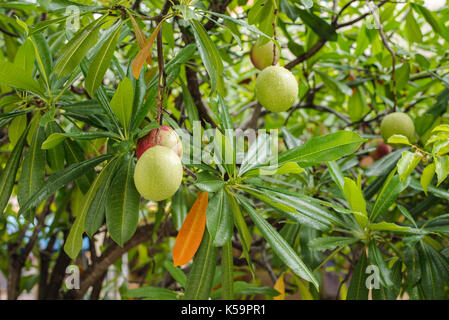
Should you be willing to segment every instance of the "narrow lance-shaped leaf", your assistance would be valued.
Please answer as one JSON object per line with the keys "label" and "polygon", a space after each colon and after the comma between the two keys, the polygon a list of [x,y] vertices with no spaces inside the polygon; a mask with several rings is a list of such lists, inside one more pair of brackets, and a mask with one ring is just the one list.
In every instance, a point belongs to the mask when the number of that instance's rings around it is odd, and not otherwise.
{"label": "narrow lance-shaped leaf", "polygon": [[230,300],[234,299],[234,290],[233,286],[234,282],[233,269],[233,252],[232,241],[228,240],[224,245],[222,249],[222,293],[222,298],[226,300]]}
{"label": "narrow lance-shaped leaf", "polygon": [[392,274],[390,269],[387,264],[384,260],[382,254],[374,241],[371,241],[369,245],[369,260],[371,264],[373,264],[379,268],[379,273],[381,285],[387,287],[385,288],[391,289],[393,285],[392,278]]}
{"label": "narrow lance-shaped leaf", "polygon": [[91,47],[95,44],[99,30],[98,25],[108,16],[105,15],[99,19],[94,21],[86,27],[78,32],[64,47],[64,51],[60,57],[57,61],[55,65],[54,71],[55,75],[59,78],[63,78],[69,75],[80,63]]}
{"label": "narrow lance-shaped leaf", "polygon": [[312,283],[317,288],[319,287],[319,283],[315,278],[312,273],[291,247],[279,234],[268,222],[257,213],[247,201],[248,200],[239,197],[239,201],[264,237],[278,257],[298,276]]}
{"label": "narrow lance-shaped leaf", "polygon": [[13,188],[15,179],[20,162],[24,145],[28,131],[29,126],[22,134],[19,140],[16,144],[9,157],[5,167],[0,176],[0,213],[3,213],[6,207]]}
{"label": "narrow lance-shaped leaf", "polygon": [[368,300],[369,290],[366,285],[366,281],[367,275],[365,272],[367,267],[367,259],[366,254],[364,249],[362,252],[357,263],[351,278],[346,299],[347,300]]}
{"label": "narrow lance-shaped leaf", "polygon": [[[192,259],[201,243],[206,225],[206,211],[208,207],[208,192],[202,192],[197,199],[190,210],[177,236],[173,251],[173,256],[174,266],[180,266],[186,264]],[[209,241],[212,242],[209,237]]]}
{"label": "narrow lance-shaped leaf", "polygon": [[209,233],[213,239],[214,245],[219,246],[223,246],[232,237],[233,225],[233,217],[228,200],[226,193],[223,188],[214,195],[210,201],[207,211],[207,226]]}
{"label": "narrow lance-shaped leaf", "polygon": [[345,183],[344,186],[344,193],[347,199],[348,203],[350,207],[354,212],[354,216],[358,223],[362,229],[367,225],[368,219],[367,217],[366,202],[363,196],[360,186],[350,178],[344,178]]}
{"label": "narrow lance-shaped leaf", "polygon": [[68,183],[74,180],[80,176],[85,174],[86,170],[94,168],[97,165],[111,157],[111,155],[104,155],[86,160],[82,162],[72,164],[63,170],[56,173],[50,176],[39,190],[31,196],[29,200],[20,208],[19,213],[20,214],[38,205],[49,196]]}
{"label": "narrow lance-shaped leaf", "polygon": [[119,169],[112,181],[108,194],[106,204],[106,217],[107,227],[112,239],[121,246],[133,236],[137,228],[139,215],[140,195],[137,190],[134,183],[134,159],[128,155],[123,160],[123,164]]}
{"label": "narrow lance-shaped leaf", "polygon": [[111,186],[111,182],[116,173],[117,169],[121,162],[120,159],[114,159],[103,169],[105,177],[103,178],[99,187],[87,211],[85,221],[85,231],[91,238],[94,234],[101,226],[104,223],[106,202],[108,196],[111,191],[110,186]]}
{"label": "narrow lance-shaped leaf", "polygon": [[109,173],[109,169],[116,163],[115,159],[110,162],[104,167],[91,185],[88,191],[84,197],[83,196],[82,206],[71,228],[68,236],[64,246],[64,250],[70,258],[75,259],[80,251],[82,247],[82,236],[84,232],[85,228],[85,222],[88,211],[92,205],[95,197],[100,186],[103,182],[105,178]]}
{"label": "narrow lance-shaped leaf", "polygon": [[23,205],[41,186],[44,182],[46,159],[46,151],[40,148],[45,137],[44,127],[38,126],[33,136],[31,144],[24,158],[21,174],[18,183],[18,199],[19,205]]}
{"label": "narrow lance-shaped leaf", "polygon": [[198,251],[195,256],[193,264],[188,276],[186,286],[184,298],[188,300],[204,300],[209,298],[213,283],[216,266],[217,254],[218,250],[214,245],[211,238],[207,232],[205,231]]}
{"label": "narrow lance-shaped leaf", "polygon": [[279,155],[279,164],[291,161],[297,162],[303,167],[310,166],[328,161],[332,161],[351,154],[355,152],[365,140],[355,133],[350,131],[338,131],[338,132],[319,137],[313,138],[302,145],[286,151]]}
{"label": "narrow lance-shaped leaf", "polygon": [[391,205],[395,202],[401,191],[403,191],[406,185],[400,181],[399,176],[395,175],[395,170],[390,173],[378,194],[370,215],[370,221],[374,222],[382,215],[386,212]]}
{"label": "narrow lance-shaped leaf", "polygon": [[121,28],[124,22],[114,25],[115,30],[105,42],[91,62],[85,81],[85,87],[88,93],[93,96],[101,83],[113,57],[116,45],[120,34]]}
{"label": "narrow lance-shaped leaf", "polygon": [[218,50],[215,45],[212,41],[202,25],[196,20],[190,20],[199,52],[205,66],[206,70],[210,77],[211,81],[212,92],[219,91],[217,92],[222,92],[223,88],[223,81],[221,75],[223,71],[223,64]]}
{"label": "narrow lance-shaped leaf", "polygon": [[125,131],[127,130],[129,121],[132,113],[133,103],[133,97],[134,93],[132,83],[129,78],[125,77],[119,84],[117,89],[113,97],[110,102],[110,105],[115,115],[125,129]]}

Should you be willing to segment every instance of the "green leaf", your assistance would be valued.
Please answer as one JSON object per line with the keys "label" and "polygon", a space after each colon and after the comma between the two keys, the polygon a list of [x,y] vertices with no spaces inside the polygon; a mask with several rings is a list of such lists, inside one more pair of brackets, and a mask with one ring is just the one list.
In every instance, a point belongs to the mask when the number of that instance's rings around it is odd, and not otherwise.
{"label": "green leaf", "polygon": [[225,186],[225,181],[224,181],[219,177],[208,172],[204,171],[197,174],[197,181],[195,182],[195,186],[201,190],[207,192],[211,193],[216,192],[223,188],[224,184]]}
{"label": "green leaf", "polygon": [[422,271],[421,275],[421,279],[419,284],[422,289],[425,300],[439,300],[444,298],[444,285],[449,275],[447,270],[441,261],[448,260],[444,258],[440,259],[438,252],[430,246],[422,241],[418,245],[420,266]]}
{"label": "green leaf", "polygon": [[361,254],[354,270],[348,289],[346,300],[368,300],[369,290],[366,285],[367,274],[365,273],[367,266],[367,258],[364,250],[362,250]]}
{"label": "green leaf", "polygon": [[[58,145],[51,149],[47,150],[47,158],[50,168],[55,172],[62,170],[64,167],[64,161],[65,153],[63,145]],[[52,121],[45,126],[47,140],[52,134],[61,133],[62,131],[56,122]]]}
{"label": "green leaf", "polygon": [[111,155],[103,155],[101,156],[86,160],[82,162],[72,164],[68,166],[63,170],[56,173],[52,175],[48,178],[40,189],[32,195],[28,201],[20,208],[19,213],[20,214],[38,205],[49,196],[61,188],[68,183],[74,180],[87,172],[85,171],[93,168],[97,165],[111,157]]}
{"label": "green leaf", "polygon": [[339,165],[338,165],[336,161],[328,161],[327,164],[329,171],[334,182],[336,183],[342,193],[344,190],[344,185],[345,181],[344,180],[344,176]]}
{"label": "green leaf", "polygon": [[[72,141],[71,139],[67,139],[63,141],[65,157],[66,155],[67,164],[72,164],[81,162],[86,159],[85,153],[81,145],[76,141]],[[76,183],[82,192],[82,193],[86,193],[94,179],[95,179],[95,172],[93,168],[86,170],[83,175],[82,175],[76,179]]]}
{"label": "green leaf", "polygon": [[342,82],[337,80],[326,73],[318,71],[315,72],[320,75],[320,77],[326,86],[330,88],[334,91],[339,91],[343,94],[348,96],[352,96],[353,93],[351,88],[349,86]]}
{"label": "green leaf", "polygon": [[[272,166],[262,167],[258,168],[258,174],[261,175],[272,175],[277,174],[281,175],[293,173],[296,174],[300,174],[307,171],[302,168],[295,162],[288,162],[280,166]],[[247,175],[251,175],[250,171],[249,173],[248,171]]]}
{"label": "green leaf", "polygon": [[108,132],[103,132],[100,131],[96,132],[81,132],[73,133],[75,132],[61,133],[53,133],[44,141],[42,145],[42,149],[48,150],[54,148],[62,142],[68,137],[77,140],[91,140],[101,138],[107,138],[120,139],[120,137],[116,134]]}
{"label": "green leaf", "polygon": [[122,125],[125,130],[127,130],[128,125],[132,112],[134,91],[133,90],[132,81],[126,77],[120,82],[110,103],[112,110]]}
{"label": "green leaf", "polygon": [[391,289],[393,285],[392,279],[392,275],[391,270],[386,263],[383,258],[382,254],[379,249],[377,245],[378,244],[373,241],[371,241],[369,245],[369,259],[370,263],[375,265],[379,268],[379,272],[380,280],[381,285],[386,287],[389,289]]}
{"label": "green leaf", "polygon": [[93,59],[90,65],[87,75],[85,79],[85,87],[88,93],[92,96],[94,96],[96,91],[101,83],[106,72],[111,62],[116,46],[124,20],[122,23],[118,23],[113,27],[111,27],[115,29],[104,43],[98,52]]}
{"label": "green leaf", "polygon": [[222,246],[230,240],[232,236],[233,228],[233,217],[228,200],[225,192],[223,188],[222,188],[212,197],[209,203],[206,214],[207,216],[207,228],[215,246]]}
{"label": "green leaf", "polygon": [[233,252],[232,241],[228,240],[224,245],[222,251],[222,299],[227,300],[234,300],[234,286],[233,263]]}
{"label": "green leaf", "polygon": [[164,266],[166,269],[170,274],[181,286],[185,288],[187,278],[185,274],[179,267],[175,267],[171,261],[166,261],[168,260],[164,261]]}
{"label": "green leaf", "polygon": [[400,292],[402,281],[402,262],[399,260],[394,263],[392,270],[392,277],[393,285],[391,289],[385,288],[384,286],[380,286],[379,289],[372,288],[372,294],[373,300],[396,300]]}
{"label": "green leaf", "polygon": [[398,173],[401,181],[406,181],[407,179],[421,160],[422,159],[420,155],[416,153],[414,153],[407,151],[403,151],[401,159],[397,162]]}
{"label": "green leaf", "polygon": [[410,230],[412,228],[408,227],[400,226],[394,223],[388,222],[382,221],[384,222],[374,223],[373,223],[368,226],[370,230],[376,231],[401,232],[405,232]]}
{"label": "green leaf", "polygon": [[427,196],[427,192],[428,188],[432,181],[435,174],[436,166],[434,162],[424,168],[423,172],[420,178],[420,182],[422,187],[424,191],[426,196]]}
{"label": "green leaf", "polygon": [[136,231],[138,222],[139,215],[140,195],[135,187],[133,173],[134,175],[134,166],[135,166],[133,157],[125,158],[123,164],[119,169],[112,181],[107,198],[106,205],[106,217],[107,227],[112,239],[122,247],[126,241],[130,239]]}
{"label": "green leaf", "polygon": [[[414,3],[411,3],[412,8],[418,13],[424,17],[426,21],[430,24],[435,33],[438,34],[443,35],[442,30],[442,28],[434,14],[425,7]],[[412,11],[410,11],[409,14],[410,15]]]}
{"label": "green leaf", "polygon": [[211,292],[216,266],[217,255],[218,251],[216,247],[214,246],[213,241],[208,232],[205,232],[199,248],[194,258],[192,267],[188,275],[186,285],[184,299],[189,300],[204,300],[209,298]]}
{"label": "green leaf", "polygon": [[[233,285],[234,285],[234,293],[236,296],[247,295],[253,296],[256,295],[268,295],[269,297],[273,297],[281,294],[276,290],[270,287],[264,286],[257,286],[244,281],[235,281]],[[212,293],[212,298],[216,298],[223,294],[223,288],[219,288]]]}
{"label": "green leaf", "polygon": [[400,181],[399,176],[395,175],[394,171],[390,173],[387,179],[384,183],[381,190],[380,190],[370,214],[370,219],[373,223],[375,221],[386,212],[391,205],[395,202],[400,193],[405,189],[405,185]]}
{"label": "green leaf", "polygon": [[184,220],[188,213],[188,210],[184,194],[184,190],[182,186],[181,186],[173,196],[172,199],[172,203],[171,205],[172,209],[173,223],[176,230],[179,231],[184,221]]}
{"label": "green leaf", "polygon": [[345,181],[343,190],[349,205],[352,210],[356,213],[361,213],[359,214],[354,214],[355,218],[362,229],[367,225],[368,219],[367,217],[366,202],[363,196],[360,185],[356,184],[356,182],[349,178],[344,177],[344,181]]}
{"label": "green leaf", "polygon": [[71,259],[75,259],[78,255],[82,247],[82,242],[83,234],[85,229],[85,225],[86,217],[92,205],[96,204],[94,201],[99,189],[107,177],[110,173],[110,168],[115,165],[117,161],[114,159],[104,167],[91,185],[87,193],[83,198],[81,207],[71,228],[68,236],[64,246],[64,250]]}
{"label": "green leaf", "polygon": [[45,95],[40,84],[36,81],[23,69],[18,67],[14,64],[6,61],[0,61],[0,83],[5,84],[14,88],[25,90],[40,96],[44,97]]}
{"label": "green leaf", "polygon": [[24,145],[28,131],[29,126],[22,134],[11,153],[2,172],[0,176],[0,213],[3,213],[8,203],[14,184],[15,179],[22,155]]}
{"label": "green leaf", "polygon": [[390,137],[387,142],[390,144],[400,144],[411,145],[407,137],[403,136],[404,135],[399,135],[395,134]]}
{"label": "green leaf", "polygon": [[325,237],[317,238],[309,242],[309,246],[314,249],[317,250],[322,251],[329,250],[333,250],[338,247],[346,246],[353,243],[357,242],[359,239],[346,237],[340,237],[329,236]]}
{"label": "green leaf", "polygon": [[324,20],[307,10],[304,10],[297,8],[297,11],[302,21],[309,27],[318,35],[322,38],[328,41],[337,41],[337,34],[334,27],[332,26]]}
{"label": "green leaf", "polygon": [[437,177],[438,180],[437,185],[438,186],[445,180],[449,173],[449,156],[447,155],[445,156],[439,157],[435,159],[435,169]]}
{"label": "green leaf", "polygon": [[336,160],[340,158],[351,154],[355,152],[365,140],[355,133],[350,131],[338,131],[338,132],[319,137],[316,137],[311,139],[302,145],[286,151],[279,155],[279,163],[282,164],[286,162],[295,161],[302,167],[313,166],[313,165]]}
{"label": "green leaf", "polygon": [[51,50],[44,35],[39,33],[40,34],[34,34],[31,38],[33,42],[36,57],[38,61],[38,66],[40,70],[40,73],[47,82],[51,73],[53,66],[53,62]]}
{"label": "green leaf", "polygon": [[361,120],[366,113],[368,109],[366,102],[366,98],[361,88],[356,88],[355,92],[349,97],[348,102],[348,110],[350,117],[351,121],[355,122]]}
{"label": "green leaf", "polygon": [[302,195],[295,196],[295,197],[270,190],[261,190],[245,188],[244,190],[270,205],[284,212],[285,216],[291,220],[318,230],[326,231],[331,228],[331,221],[339,223],[339,221],[332,216],[329,211],[324,208],[313,198]]}
{"label": "green leaf", "polygon": [[127,297],[146,298],[146,300],[175,300],[179,298],[177,293],[167,289],[159,287],[145,286],[138,288],[132,289],[128,289],[122,296]]}
{"label": "green leaf", "polygon": [[20,138],[23,132],[26,130],[27,126],[27,116],[25,115],[20,115],[22,116],[15,117],[12,121],[8,128],[8,137],[12,146],[16,146],[15,145]]}
{"label": "green leaf", "polygon": [[408,40],[412,43],[420,43],[422,42],[422,38],[423,36],[420,28],[416,21],[416,20],[413,15],[413,11],[410,10],[407,15],[405,25],[405,29]]}
{"label": "green leaf", "polygon": [[35,58],[35,54],[33,45],[32,41],[28,39],[21,45],[17,51],[16,55],[14,59],[14,64],[17,68],[25,71],[24,76],[31,78],[33,73]]}
{"label": "green leaf", "polygon": [[101,22],[108,16],[104,15],[103,17],[99,19],[94,21],[86,27],[82,29],[66,44],[62,50],[63,52],[57,61],[55,65],[54,70],[55,75],[59,78],[64,78],[71,74],[72,71],[79,65],[84,57],[92,46],[96,43],[99,30],[98,25]]}
{"label": "green leaf", "polygon": [[117,171],[117,167],[121,164],[120,158],[114,159],[106,166],[105,166],[101,172],[103,176],[99,182],[100,184],[97,189],[91,202],[87,210],[85,221],[85,231],[91,238],[95,233],[101,226],[104,223],[106,202],[108,195],[111,191],[110,186],[111,186],[111,182]]}
{"label": "green leaf", "polygon": [[212,89],[212,93],[218,90],[219,94],[224,90],[222,77],[223,69],[223,65],[222,60],[217,48],[210,38],[203,26],[196,20],[189,20],[193,31],[200,55],[205,67],[207,72],[210,76]]}
{"label": "green leaf", "polygon": [[279,234],[274,228],[253,209],[246,199],[240,197],[239,201],[257,227],[278,257],[298,276],[312,283],[318,290],[319,284],[312,273],[299,257],[295,251],[291,247]]}
{"label": "green leaf", "polygon": [[409,63],[405,62],[403,64],[396,69],[395,78],[396,76],[396,88],[398,91],[403,89],[407,86],[409,78],[410,72],[410,67]]}
{"label": "green leaf", "polygon": [[239,234],[242,246],[243,252],[242,254],[245,258],[247,262],[251,272],[254,278],[254,267],[251,260],[249,253],[252,240],[252,236],[249,230],[242,213],[241,209],[236,200],[234,194],[227,193],[228,200],[230,204],[231,209],[234,215],[234,222]]}
{"label": "green leaf", "polygon": [[40,148],[45,137],[44,127],[38,126],[33,136],[32,141],[23,161],[21,174],[18,183],[18,199],[19,205],[24,205],[32,195],[41,187],[44,182],[46,159],[46,152]]}

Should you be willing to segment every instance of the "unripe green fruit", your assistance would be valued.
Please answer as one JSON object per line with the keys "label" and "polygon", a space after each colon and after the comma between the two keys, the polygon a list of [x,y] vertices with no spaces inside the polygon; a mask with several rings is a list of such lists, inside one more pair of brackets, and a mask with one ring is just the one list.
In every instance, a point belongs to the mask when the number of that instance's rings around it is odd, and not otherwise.
{"label": "unripe green fruit", "polygon": [[[273,41],[269,41],[261,46],[259,41],[251,48],[250,55],[251,61],[257,69],[262,70],[267,67],[272,65],[274,56],[274,49],[275,45]],[[277,54],[275,63],[276,63],[280,53],[278,48],[276,47]]]}
{"label": "unripe green fruit", "polygon": [[298,95],[298,83],[294,75],[288,70],[279,66],[271,66],[266,68],[258,75],[255,86],[256,96],[261,105],[272,112],[280,112],[288,110],[294,103]]}
{"label": "unripe green fruit", "polygon": [[400,112],[395,112],[388,115],[382,120],[381,125],[381,134],[385,142],[387,143],[389,138],[393,135],[402,135],[407,137],[410,142],[414,142],[415,138],[415,129],[414,124],[411,118],[407,114]]}
{"label": "unripe green fruit", "polygon": [[157,145],[146,150],[141,156],[137,162],[134,173],[134,182],[139,193],[146,199],[154,201],[159,201],[164,200],[172,196],[178,189],[181,183],[183,174],[183,170],[180,158],[173,150],[167,147]]}

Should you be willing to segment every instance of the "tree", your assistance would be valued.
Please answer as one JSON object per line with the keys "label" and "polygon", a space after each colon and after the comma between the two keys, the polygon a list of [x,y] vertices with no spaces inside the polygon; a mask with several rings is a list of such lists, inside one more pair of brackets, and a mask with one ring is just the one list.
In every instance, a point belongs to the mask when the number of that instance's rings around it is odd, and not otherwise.
{"label": "tree", "polygon": [[[23,291],[38,288],[37,299],[97,299],[108,295],[106,274],[127,264],[131,271],[120,291],[121,298],[178,299],[235,299],[255,296],[278,299],[299,294],[302,299],[336,298],[341,299],[441,299],[448,298],[449,272],[449,224],[448,207],[449,142],[447,62],[447,6],[428,9],[423,2],[278,0],[130,1],[30,1],[1,2],[0,107],[1,150],[0,199],[0,270],[8,278],[7,298],[16,300]],[[184,177],[176,193],[158,202],[144,200],[135,186],[136,148],[139,139],[162,132],[162,125],[173,128],[182,139]],[[249,52],[254,45],[266,49],[254,57],[267,55],[299,83],[296,103],[284,112],[269,112],[256,99],[255,82],[266,61],[252,65]],[[386,142],[380,137],[380,121],[395,111],[414,121],[397,131],[394,121],[389,121]],[[69,265],[80,267],[80,288],[74,291],[64,282]],[[178,154],[155,140],[164,156],[178,162]],[[270,84],[263,96],[284,99]],[[174,175],[156,174],[160,188]],[[340,284],[335,289],[329,285],[329,277],[336,277]],[[153,157],[152,163],[145,168],[158,168]]]}

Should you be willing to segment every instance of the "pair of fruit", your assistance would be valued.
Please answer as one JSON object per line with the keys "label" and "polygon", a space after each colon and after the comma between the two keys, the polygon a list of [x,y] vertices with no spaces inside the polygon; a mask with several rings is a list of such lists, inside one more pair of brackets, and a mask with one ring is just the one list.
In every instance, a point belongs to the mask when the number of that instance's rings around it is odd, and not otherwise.
{"label": "pair of fruit", "polygon": [[182,181],[183,169],[181,161],[182,155],[182,143],[177,133],[171,128],[167,126],[160,126],[162,128],[154,129],[144,137],[139,140],[136,148],[137,162],[134,173],[134,180],[136,188],[141,195],[148,200],[157,201],[162,201],[172,196],[179,188]]}
{"label": "pair of fruit", "polygon": [[252,63],[257,69],[262,70],[256,80],[255,91],[256,89],[256,96],[261,105],[268,110],[274,112],[280,112],[288,110],[294,103],[298,95],[298,83],[295,77],[290,71],[283,67],[277,66],[272,66],[274,55],[274,50],[277,50],[277,58],[279,55],[279,51],[273,42],[270,41],[262,45],[258,42],[252,48],[250,54]]}

